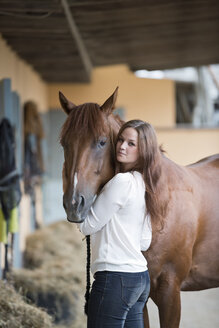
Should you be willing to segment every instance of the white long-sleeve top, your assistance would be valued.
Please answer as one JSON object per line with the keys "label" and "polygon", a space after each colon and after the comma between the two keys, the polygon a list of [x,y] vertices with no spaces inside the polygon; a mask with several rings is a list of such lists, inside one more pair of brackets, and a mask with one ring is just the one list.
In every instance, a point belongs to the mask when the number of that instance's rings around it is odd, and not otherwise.
{"label": "white long-sleeve top", "polygon": [[93,274],[98,271],[108,270],[109,271],[132,272],[141,272],[147,270],[147,262],[141,251],[149,248],[151,241],[152,235],[150,217],[145,215],[146,210],[145,203],[145,185],[142,176],[138,171],[121,173],[114,176],[104,187],[96,199],[87,217],[84,222],[78,225],[81,232],[85,235],[91,235],[91,247],[92,251],[91,270]]}

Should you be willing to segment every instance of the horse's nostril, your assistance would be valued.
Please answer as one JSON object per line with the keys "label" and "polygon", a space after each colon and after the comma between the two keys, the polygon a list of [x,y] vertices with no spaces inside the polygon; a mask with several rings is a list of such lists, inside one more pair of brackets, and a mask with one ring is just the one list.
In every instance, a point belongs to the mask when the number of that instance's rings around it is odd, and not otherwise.
{"label": "horse's nostril", "polygon": [[84,207],[85,203],[85,199],[83,195],[80,195],[79,209],[80,210]]}
{"label": "horse's nostril", "polygon": [[64,200],[63,202],[63,206],[66,211],[67,205],[66,207]]}

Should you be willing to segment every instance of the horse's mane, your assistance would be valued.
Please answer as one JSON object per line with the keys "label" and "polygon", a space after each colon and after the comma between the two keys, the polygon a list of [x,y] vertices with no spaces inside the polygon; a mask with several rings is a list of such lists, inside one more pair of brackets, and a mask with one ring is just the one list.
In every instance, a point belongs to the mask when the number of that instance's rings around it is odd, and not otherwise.
{"label": "horse's mane", "polygon": [[60,142],[62,146],[69,137],[82,138],[87,135],[92,136],[96,139],[103,133],[105,129],[104,118],[99,105],[95,103],[86,103],[81,105],[80,105],[73,108],[63,126],[60,136]]}

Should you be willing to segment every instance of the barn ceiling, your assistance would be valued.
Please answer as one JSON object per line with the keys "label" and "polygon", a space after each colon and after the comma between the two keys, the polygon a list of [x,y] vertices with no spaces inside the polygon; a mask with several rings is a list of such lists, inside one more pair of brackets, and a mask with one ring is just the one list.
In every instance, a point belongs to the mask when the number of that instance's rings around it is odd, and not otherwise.
{"label": "barn ceiling", "polygon": [[11,48],[23,59],[33,66],[46,82],[88,82],[93,67],[116,64],[128,64],[131,70],[143,69],[152,70],[158,70],[190,66],[196,66],[219,63],[219,0],[88,0],[22,0],[18,1],[0,0],[0,32]]}

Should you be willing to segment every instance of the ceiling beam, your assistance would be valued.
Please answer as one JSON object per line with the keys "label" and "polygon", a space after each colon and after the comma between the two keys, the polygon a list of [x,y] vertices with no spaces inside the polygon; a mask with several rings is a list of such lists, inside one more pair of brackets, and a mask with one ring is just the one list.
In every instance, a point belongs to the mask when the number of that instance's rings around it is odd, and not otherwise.
{"label": "ceiling beam", "polygon": [[86,48],[78,30],[77,25],[76,25],[73,17],[68,4],[67,0],[61,0],[62,7],[63,7],[66,18],[68,22],[71,34],[76,43],[77,48],[79,52],[85,72],[87,76],[88,81],[92,80],[91,79],[92,64]]}

